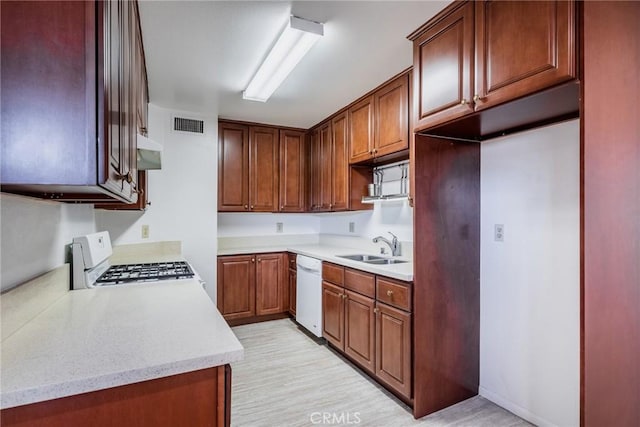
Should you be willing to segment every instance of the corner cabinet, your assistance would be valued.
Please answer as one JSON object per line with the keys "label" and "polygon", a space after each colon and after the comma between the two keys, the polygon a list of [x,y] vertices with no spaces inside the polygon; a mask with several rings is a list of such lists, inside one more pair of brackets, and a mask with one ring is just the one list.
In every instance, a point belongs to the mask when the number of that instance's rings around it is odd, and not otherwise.
{"label": "corner cabinet", "polygon": [[347,115],[346,111],[336,115],[318,126],[311,131],[311,138],[310,163],[311,167],[310,176],[310,210],[314,212],[345,211],[349,209],[350,191],[348,156],[348,136]]}
{"label": "corner cabinet", "polygon": [[136,203],[138,196],[136,140],[139,106],[146,113],[146,106],[140,106],[142,86],[146,92],[144,61],[137,3],[119,0],[106,2],[4,2],[0,3],[2,19],[2,147],[0,179],[3,191],[63,201],[83,201],[90,202],[116,200],[127,203]]}
{"label": "corner cabinet", "polygon": [[576,30],[575,1],[530,1],[504,2],[487,0],[474,2],[455,2],[408,37],[414,44],[414,85],[416,93],[414,99],[415,130],[420,131],[459,118],[468,114],[536,93],[576,78]]}
{"label": "corner cabinet", "polygon": [[289,310],[289,288],[286,279],[286,253],[266,253],[259,254],[219,256],[217,262],[217,307],[225,319],[233,325],[282,317],[286,317]]}

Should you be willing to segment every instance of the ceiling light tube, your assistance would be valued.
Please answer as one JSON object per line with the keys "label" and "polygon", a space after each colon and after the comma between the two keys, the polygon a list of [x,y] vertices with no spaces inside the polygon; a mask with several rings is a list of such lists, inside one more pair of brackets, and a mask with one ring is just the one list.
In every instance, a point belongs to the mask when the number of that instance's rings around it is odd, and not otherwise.
{"label": "ceiling light tube", "polygon": [[243,98],[248,100],[266,102],[298,63],[323,34],[323,24],[291,16],[288,24],[263,62],[243,93]]}

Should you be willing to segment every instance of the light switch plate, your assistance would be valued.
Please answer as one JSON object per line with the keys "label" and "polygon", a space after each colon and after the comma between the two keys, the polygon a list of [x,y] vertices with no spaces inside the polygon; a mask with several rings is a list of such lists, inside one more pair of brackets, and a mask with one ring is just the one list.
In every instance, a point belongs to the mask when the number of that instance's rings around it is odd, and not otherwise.
{"label": "light switch plate", "polygon": [[142,225],[141,230],[141,236],[144,240],[145,239],[149,238],[149,225]]}

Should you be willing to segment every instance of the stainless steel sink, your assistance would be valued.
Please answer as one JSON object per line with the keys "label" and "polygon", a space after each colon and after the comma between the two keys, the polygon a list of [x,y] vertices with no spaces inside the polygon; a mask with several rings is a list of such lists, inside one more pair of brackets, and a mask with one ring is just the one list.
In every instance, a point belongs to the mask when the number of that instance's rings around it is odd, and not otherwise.
{"label": "stainless steel sink", "polygon": [[408,261],[401,260],[397,259],[379,259],[377,260],[363,261],[369,264],[383,265],[386,264],[398,264],[407,263]]}
{"label": "stainless steel sink", "polygon": [[369,262],[375,260],[384,260],[387,258],[373,255],[355,254],[357,255],[337,255],[338,257],[356,261],[367,262]]}
{"label": "stainless steel sink", "polygon": [[369,264],[381,265],[396,264],[407,263],[408,261],[371,255],[359,254],[354,255],[337,255],[337,257],[343,258],[356,261],[363,262]]}

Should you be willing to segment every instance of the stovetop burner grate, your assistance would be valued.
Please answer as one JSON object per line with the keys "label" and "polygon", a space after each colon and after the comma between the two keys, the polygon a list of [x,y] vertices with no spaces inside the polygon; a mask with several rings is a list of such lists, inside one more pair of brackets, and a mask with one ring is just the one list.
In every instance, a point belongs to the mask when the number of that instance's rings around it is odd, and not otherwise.
{"label": "stovetop burner grate", "polygon": [[106,285],[136,282],[147,282],[152,281],[191,278],[195,276],[188,263],[181,261],[175,261],[173,262],[143,263],[139,264],[115,265],[111,267],[97,279],[96,284],[101,285]]}

